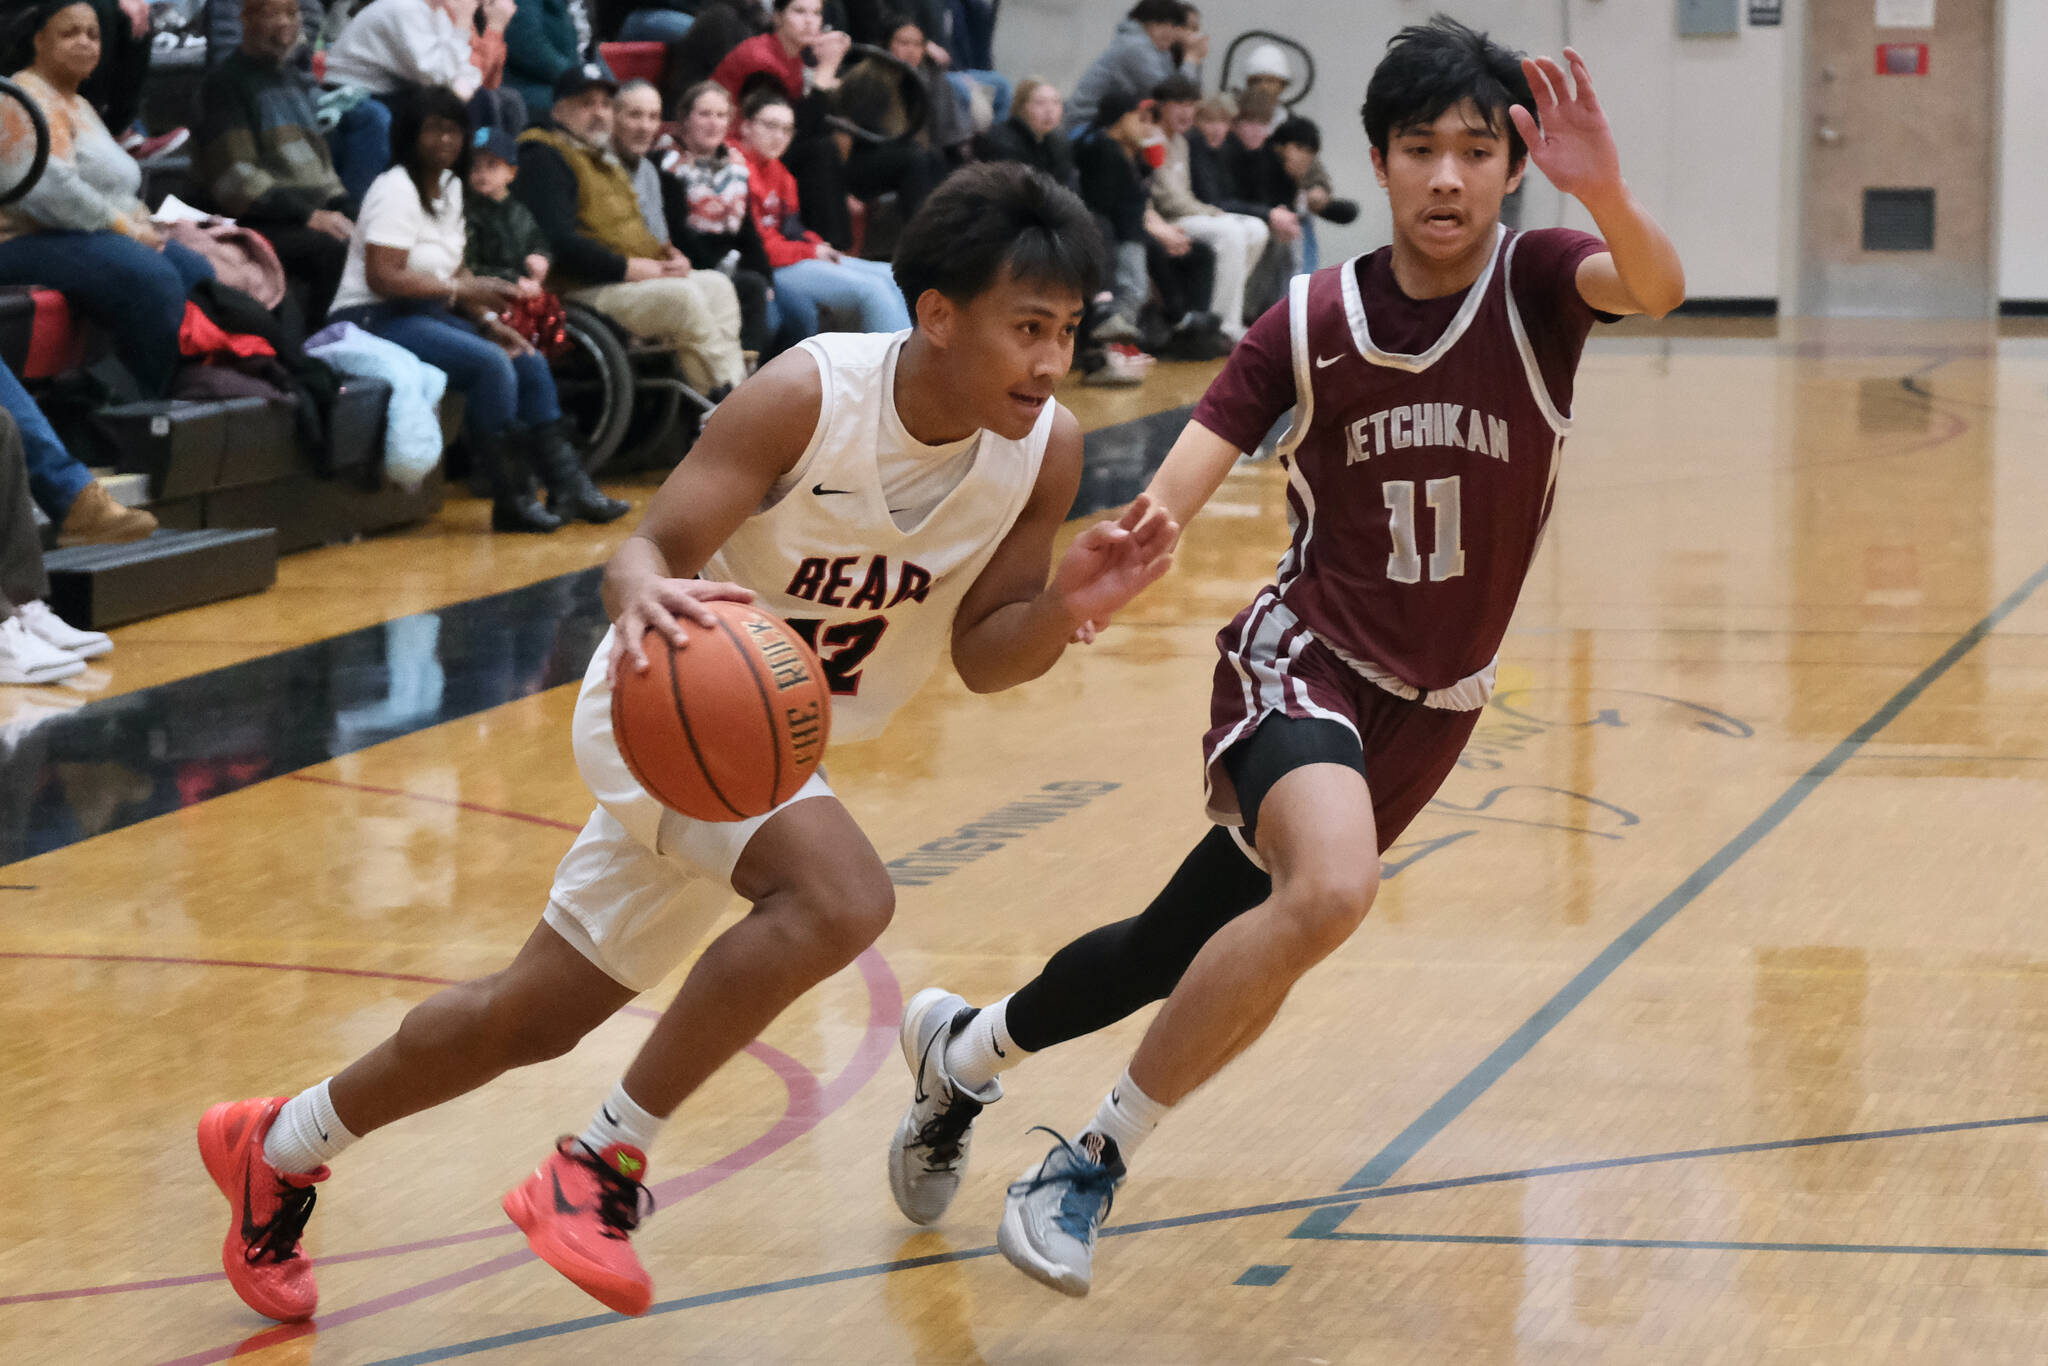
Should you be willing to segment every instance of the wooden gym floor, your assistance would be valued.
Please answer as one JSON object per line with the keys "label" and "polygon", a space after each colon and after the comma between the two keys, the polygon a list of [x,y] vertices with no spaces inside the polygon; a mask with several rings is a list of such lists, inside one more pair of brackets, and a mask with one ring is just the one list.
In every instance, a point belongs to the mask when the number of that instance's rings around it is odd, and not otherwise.
{"label": "wooden gym floor", "polygon": [[[801,1003],[674,1120],[653,1157],[660,1210],[636,1241],[658,1284],[655,1314],[619,1321],[529,1258],[496,1203],[560,1132],[580,1127],[647,1027],[623,1016],[568,1056],[370,1138],[339,1162],[310,1231],[324,1296],[315,1330],[266,1327],[220,1280],[221,1203],[196,1160],[191,1126],[210,1101],[299,1089],[379,1040],[435,983],[497,968],[525,936],[587,802],[566,752],[573,682],[599,629],[592,577],[622,529],[493,539],[470,501],[423,530],[287,560],[275,592],[128,628],[82,689],[0,689],[0,1106],[0,1360],[12,1363],[588,1362],[2030,1362],[2048,1360],[2048,973],[2037,901],[2048,867],[2048,334],[2021,326],[1785,323],[1604,331],[1585,361],[1558,512],[1504,652],[1500,691],[1462,767],[1390,857],[1384,897],[1357,939],[1305,981],[1263,1044],[1169,1119],[1118,1201],[1088,1301],[1057,1298],[992,1255],[1002,1185],[1045,1149],[1030,1124],[1078,1128],[1136,1040],[1137,1021],[1031,1061],[982,1120],[967,1187],[940,1228],[914,1230],[891,1207],[882,1152],[908,1090],[893,1039],[902,995],[941,982],[980,1002],[1015,986],[1074,932],[1139,909],[1202,829],[1197,754],[1216,632],[1267,575],[1283,539],[1281,483],[1270,461],[1241,467],[1191,533],[1176,571],[1105,638],[1032,687],[986,699],[938,679],[881,743],[834,752],[833,778],[903,883],[896,923],[871,953]],[[1071,396],[1093,436],[1088,502],[1111,505],[1137,488],[1210,371],[1189,367],[1132,394]],[[1068,812],[970,863],[917,852],[986,812],[1068,797]]]}

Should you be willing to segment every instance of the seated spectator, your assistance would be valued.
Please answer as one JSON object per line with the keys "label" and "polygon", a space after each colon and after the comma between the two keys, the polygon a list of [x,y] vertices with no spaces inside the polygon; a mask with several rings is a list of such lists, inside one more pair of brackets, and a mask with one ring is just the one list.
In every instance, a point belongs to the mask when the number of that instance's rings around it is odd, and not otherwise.
{"label": "seated spectator", "polygon": [[[33,63],[12,78],[38,103],[50,128],[50,157],[43,176],[25,197],[0,210],[0,284],[43,285],[63,293],[70,304],[105,328],[118,356],[148,398],[163,394],[179,362],[178,338],[190,286],[214,274],[205,258],[162,237],[138,196],[142,170],[77,91],[99,60],[98,20],[90,3],[42,0],[29,15]],[[0,183],[16,184],[25,176],[35,151],[34,131],[22,106],[10,100],[0,111]]]}
{"label": "seated spectator", "polygon": [[318,129],[312,79],[291,63],[303,40],[300,0],[243,0],[240,47],[208,73],[199,89],[195,169],[199,206],[238,220],[270,241],[292,282],[303,290],[306,317],[317,320],[326,315],[347,260],[353,208]]}
{"label": "seated spectator", "polygon": [[844,205],[849,189],[845,164],[847,135],[834,133],[827,122],[834,114],[841,66],[852,43],[848,33],[825,29],[822,0],[772,0],[774,28],[738,44],[720,62],[711,77],[729,92],[737,108],[744,109],[749,95],[766,82],[781,90],[795,116],[794,129],[780,158],[811,211],[809,226],[838,249],[852,246],[852,220]]}
{"label": "seated spectator", "polygon": [[1244,73],[1244,86],[1238,100],[1241,118],[1264,124],[1268,134],[1289,116],[1282,97],[1292,80],[1285,52],[1276,43],[1264,42],[1253,47],[1247,57]]}
{"label": "seated spectator", "polygon": [[25,452],[27,478],[34,501],[59,530],[58,545],[126,542],[145,538],[157,529],[157,520],[148,512],[119,505],[92,476],[89,470],[66,449],[49,422],[10,368],[0,361],[0,406],[13,420]]}
{"label": "seated spectator", "polygon": [[81,85],[80,93],[95,110],[123,148],[141,161],[175,151],[189,136],[183,127],[151,139],[139,126],[138,119],[150,70],[153,47],[150,0],[90,0],[100,26],[102,46],[101,63]]}
{"label": "seated spectator", "polygon": [[947,154],[949,165],[961,164],[975,129],[971,117],[971,95],[954,88],[938,59],[946,50],[928,39],[918,22],[904,15],[893,14],[884,18],[890,29],[884,49],[918,75],[925,88],[929,113],[919,136],[920,141]]}
{"label": "seated spectator", "polygon": [[1215,258],[1210,247],[1169,230],[1151,209],[1144,148],[1156,135],[1153,105],[1113,92],[1097,107],[1097,121],[1087,126],[1074,148],[1083,199],[1103,225],[1115,259],[1114,307],[1109,318],[1095,329],[1096,339],[1111,342],[1136,340],[1140,334],[1140,317],[1152,285],[1157,285],[1169,336],[1156,343],[1189,357],[1206,348],[1199,339],[1215,327],[1205,310],[1213,294]]}
{"label": "seated spectator", "polygon": [[798,340],[819,331],[819,306],[855,311],[860,332],[896,332],[910,327],[909,312],[889,264],[846,257],[804,224],[796,182],[779,158],[795,131],[795,117],[789,101],[777,89],[758,90],[747,102],[741,127],[742,145],[749,169],[749,207],[774,272],[774,285],[786,323],[786,334]]}
{"label": "seated spectator", "polygon": [[1316,267],[1316,246],[1307,216],[1329,206],[1331,198],[1326,179],[1318,184],[1319,127],[1305,117],[1290,117],[1282,122],[1249,159],[1253,195],[1289,209],[1300,229],[1292,239],[1297,269],[1312,272]]}
{"label": "seated spectator", "polygon": [[[935,86],[941,73],[954,90],[969,133],[1006,118],[1014,98],[1009,80],[991,67],[990,44],[993,16],[988,14],[985,25],[968,16],[986,13],[988,6],[976,7],[962,0],[901,0],[900,10],[875,3],[862,20],[850,24],[857,40],[888,49],[900,38],[902,23],[915,24],[926,44],[915,58],[904,52],[894,53],[908,65],[925,69]],[[990,118],[982,124],[974,121],[974,101],[984,91],[990,105]]]}
{"label": "seated spectator", "polygon": [[1230,212],[1199,197],[1193,190],[1189,138],[1200,99],[1200,88],[1184,76],[1175,76],[1162,83],[1155,95],[1159,124],[1166,138],[1164,161],[1151,178],[1151,206],[1170,230],[1208,245],[1216,255],[1215,294],[1209,308],[1221,317],[1223,334],[1234,342],[1246,331],[1247,290],[1252,272],[1267,248],[1270,233],[1263,217]]}
{"label": "seated spectator", "polygon": [[[491,88],[475,60],[479,0],[374,0],[352,16],[326,54],[324,84],[354,96],[348,110],[353,120],[345,134],[332,139],[333,158],[349,196],[360,203],[370,182],[397,159],[390,138],[390,99],[408,86],[439,86],[450,90],[469,105],[472,122],[520,129],[528,117],[516,86]],[[498,36],[498,45],[486,45],[486,60],[511,42],[504,35],[513,16],[513,0],[496,0],[482,9],[486,33]]]}
{"label": "seated spectator", "polygon": [[[561,411],[546,360],[498,316],[518,300],[518,290],[510,281],[474,276],[463,267],[466,245],[461,178],[469,157],[469,123],[465,103],[445,87],[428,87],[400,102],[393,127],[400,161],[376,180],[363,203],[331,321],[348,322],[404,347],[448,375],[449,389],[464,395],[471,454],[489,482],[493,497],[492,528],[502,531],[552,532],[568,517],[603,522],[617,515],[610,501],[597,494],[559,430]],[[547,485],[551,508],[543,508],[531,494],[528,463]]]}
{"label": "seated spectator", "polygon": [[[722,87],[706,80],[686,93],[681,107],[682,138],[680,147],[665,153],[651,183],[661,215],[646,214],[651,227],[680,249],[695,270],[720,270],[732,280],[741,309],[740,346],[763,357],[771,352],[780,320],[772,289],[772,268],[747,208],[748,171],[743,157],[724,141],[731,123],[729,99]],[[645,207],[649,173],[641,146],[650,146],[660,127],[659,94],[644,82],[622,88],[615,117],[620,158],[633,166],[636,186]]]}
{"label": "seated spectator", "polygon": [[86,661],[112,650],[111,638],[102,633],[75,629],[61,620],[45,603],[50,587],[34,517],[22,434],[8,413],[0,410],[0,684],[46,684],[83,673]]}
{"label": "seated spectator", "polygon": [[569,0],[516,0],[516,11],[505,31],[507,51],[506,80],[522,96],[530,122],[545,123],[551,112],[556,81],[583,64],[588,37],[579,26]]}
{"label": "seated spectator", "polygon": [[[928,195],[963,158],[967,129],[951,85],[920,70],[926,44],[917,25],[904,21],[892,31],[890,55],[912,69],[908,76],[889,62],[861,61],[842,73],[834,110],[847,122],[884,140],[849,137],[845,159],[845,185],[854,196],[872,203],[892,194],[905,221],[916,212]],[[924,125],[908,137],[910,113],[906,100],[906,82],[916,82],[927,112]]]}
{"label": "seated spectator", "polygon": [[[1138,0],[1116,32],[1109,46],[1082,75],[1067,103],[1067,121],[1070,132],[1096,121],[1099,103],[1113,92],[1135,103],[1145,100],[1162,81],[1177,71],[1196,79],[1208,49],[1208,36],[1189,28],[1188,6],[1181,0]],[[1178,59],[1173,54],[1177,48],[1184,54]]]}
{"label": "seated spectator", "polygon": [[524,204],[511,194],[519,157],[517,141],[504,129],[478,129],[471,138],[472,154],[464,192],[464,210],[467,238],[464,261],[471,274],[510,281],[518,291],[518,298],[500,313],[501,321],[545,354],[565,336],[566,315],[559,298],[544,288],[551,266],[547,236]]}
{"label": "seated spectator", "polygon": [[601,67],[586,65],[569,71],[555,87],[552,126],[528,130],[521,138],[521,172],[513,188],[543,226],[553,249],[554,273],[565,296],[612,317],[629,331],[659,340],[674,350],[687,383],[715,401],[745,377],[739,338],[740,309],[732,281],[718,271],[696,271],[683,252],[648,228],[632,178],[612,149],[613,98],[619,87]]}
{"label": "seated spectator", "polygon": [[1064,112],[1062,97],[1057,87],[1034,76],[1019,84],[1007,118],[977,137],[976,150],[981,159],[1023,162],[1045,173],[1064,187],[1078,192],[1079,183],[1071,144],[1061,126]]}

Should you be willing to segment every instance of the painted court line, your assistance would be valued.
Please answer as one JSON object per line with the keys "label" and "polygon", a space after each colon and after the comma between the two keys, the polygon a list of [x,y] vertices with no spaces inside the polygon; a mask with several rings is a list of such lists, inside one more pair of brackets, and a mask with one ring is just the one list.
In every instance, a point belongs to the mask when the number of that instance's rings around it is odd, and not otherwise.
{"label": "painted court line", "polygon": [[[2033,1115],[1796,1138],[1581,1162],[1376,1188],[1365,1192],[1339,1192],[1114,1226],[1102,1230],[1104,1239],[1329,1207],[1350,1210],[1363,1201],[1595,1170],[1797,1148],[2048,1124],[2048,1114]],[[649,1310],[649,1317],[924,1268],[984,1259],[998,1254],[991,1245],[780,1279],[658,1302]],[[616,1314],[600,1313],[374,1361],[370,1366],[421,1366],[632,1321]],[[1260,1285],[1278,1282],[1277,1267],[1243,1284]]]}
{"label": "painted court line", "polygon": [[1372,1233],[1333,1233],[1318,1235],[1322,1240],[1362,1242],[1506,1246],[1769,1252],[2022,1257],[2048,1258],[2048,1248],[1970,1246],[1718,1241],[1481,1235]]}
{"label": "painted court line", "polygon": [[[823,1114],[822,1093],[814,1073],[788,1054],[756,1040],[743,1051],[767,1067],[783,1082],[788,1097],[781,1119],[749,1144],[651,1188],[659,1200],[672,1203],[751,1165],[759,1153],[772,1151],[788,1140],[782,1136],[788,1126]],[[0,960],[13,959],[237,968],[346,976],[447,986],[456,984],[456,979],[374,970],[273,962],[131,955],[0,952]],[[226,1280],[222,1272],[211,1272],[0,1296],[0,1307],[183,1287]],[[502,1222],[491,1227],[399,1244],[319,1256],[321,1266],[385,1258],[518,1234],[517,1227]],[[654,1020],[661,1016],[657,1010],[631,1005],[621,1008],[619,1015]]]}
{"label": "painted court line", "polygon": [[2048,564],[2044,564],[1799,778],[1749,824],[1618,937],[1479,1064],[1344,1183],[1343,1190],[1371,1189],[1387,1181],[1523,1058],[1656,933],[1710,888],[1724,873],[1787,820],[1815,790],[1940,679],[2048,581]]}

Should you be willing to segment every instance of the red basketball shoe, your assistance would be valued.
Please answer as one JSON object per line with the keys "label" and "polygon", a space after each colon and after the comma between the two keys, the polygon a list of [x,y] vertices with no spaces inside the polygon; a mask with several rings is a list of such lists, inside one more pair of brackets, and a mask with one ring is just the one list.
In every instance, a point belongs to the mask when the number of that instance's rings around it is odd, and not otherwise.
{"label": "red basketball shoe", "polygon": [[198,1126],[198,1144],[206,1169],[230,1204],[231,1220],[222,1250],[223,1266],[231,1286],[248,1306],[269,1317],[287,1323],[311,1318],[319,1300],[311,1261],[301,1250],[301,1236],[317,1199],[313,1185],[329,1177],[327,1166],[306,1174],[278,1172],[264,1157],[264,1140],[287,1098],[279,1097],[220,1104],[207,1109]]}
{"label": "red basketball shoe", "polygon": [[536,1255],[606,1306],[619,1313],[636,1316],[646,1312],[652,1301],[652,1282],[631,1247],[629,1236],[654,1205],[639,1177],[645,1170],[645,1155],[631,1146],[614,1144],[595,1154],[576,1137],[558,1139],[556,1152],[502,1200],[505,1213],[524,1232]]}

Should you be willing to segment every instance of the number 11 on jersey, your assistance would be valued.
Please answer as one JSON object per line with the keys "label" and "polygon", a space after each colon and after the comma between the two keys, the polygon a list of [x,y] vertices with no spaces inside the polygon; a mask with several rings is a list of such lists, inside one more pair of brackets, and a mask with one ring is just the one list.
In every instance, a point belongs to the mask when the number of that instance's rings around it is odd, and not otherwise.
{"label": "number 11 on jersey", "polygon": [[[1461,537],[1461,478],[1454,476],[1429,480],[1425,486],[1425,500],[1434,513],[1435,544],[1428,565],[1430,581],[1441,581],[1462,576],[1466,569]],[[1393,549],[1388,558],[1387,577],[1399,583],[1419,583],[1423,567],[1418,548],[1414,481],[1389,481],[1383,484],[1383,500],[1389,511]]]}

